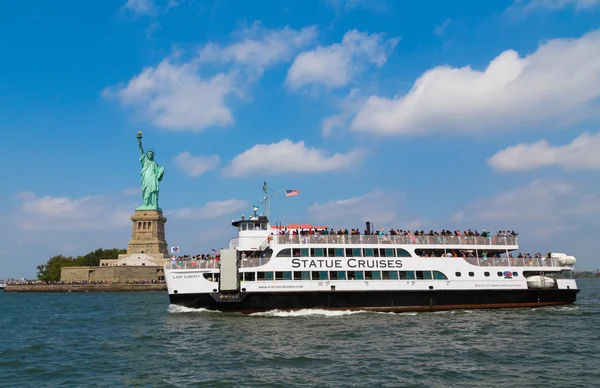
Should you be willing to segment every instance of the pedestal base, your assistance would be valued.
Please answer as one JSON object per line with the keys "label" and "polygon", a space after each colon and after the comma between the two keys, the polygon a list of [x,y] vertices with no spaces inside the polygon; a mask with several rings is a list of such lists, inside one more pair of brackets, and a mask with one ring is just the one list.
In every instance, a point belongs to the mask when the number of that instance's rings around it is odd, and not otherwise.
{"label": "pedestal base", "polygon": [[165,258],[169,258],[168,251],[168,246],[165,240],[165,230],[164,225],[167,220],[163,215],[161,210],[144,210],[136,209],[135,215],[130,217],[133,222],[132,231],[132,236],[128,246],[127,254],[141,253],[151,255],[154,257],[161,256]]}

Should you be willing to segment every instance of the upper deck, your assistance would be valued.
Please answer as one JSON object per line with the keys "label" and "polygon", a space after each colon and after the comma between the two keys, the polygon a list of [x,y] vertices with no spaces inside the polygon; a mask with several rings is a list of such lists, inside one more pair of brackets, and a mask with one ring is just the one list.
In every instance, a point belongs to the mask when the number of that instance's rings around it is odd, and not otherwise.
{"label": "upper deck", "polygon": [[438,245],[442,246],[447,245],[484,246],[511,247],[508,249],[518,249],[518,237],[498,236],[483,237],[481,236],[434,236],[426,235],[422,236],[380,235],[327,235],[323,234],[301,235],[284,235],[277,234],[272,236],[274,243],[283,244],[382,244],[417,245]]}

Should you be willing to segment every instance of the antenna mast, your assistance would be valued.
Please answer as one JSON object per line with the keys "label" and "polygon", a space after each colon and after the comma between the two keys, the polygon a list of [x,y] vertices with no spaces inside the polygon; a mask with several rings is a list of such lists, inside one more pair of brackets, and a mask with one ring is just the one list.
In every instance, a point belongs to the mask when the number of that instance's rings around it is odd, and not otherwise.
{"label": "antenna mast", "polygon": [[273,191],[273,194],[268,195],[268,190],[267,183],[268,182],[264,181],[263,188],[263,194],[264,192],[263,200],[260,202],[265,204],[265,213],[270,223],[270,209],[269,202],[270,198],[279,193],[285,190],[286,189],[282,189],[276,192]]}

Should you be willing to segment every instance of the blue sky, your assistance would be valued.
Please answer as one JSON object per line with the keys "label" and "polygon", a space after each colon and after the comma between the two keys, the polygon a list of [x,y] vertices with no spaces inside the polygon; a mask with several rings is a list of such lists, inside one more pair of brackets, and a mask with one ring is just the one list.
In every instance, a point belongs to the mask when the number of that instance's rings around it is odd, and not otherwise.
{"label": "blue sky", "polygon": [[23,0],[0,5],[0,51],[0,119],[3,183],[0,205],[0,278],[35,276],[35,266],[54,254],[79,255],[100,247],[126,247],[131,234],[129,217],[140,203],[136,132],[143,131],[145,147],[156,149],[156,161],[166,169],[159,201],[167,216],[167,242],[193,254],[224,246],[235,231],[229,223],[259,202],[264,179],[272,189],[299,189],[299,197],[273,197],[272,222],[325,224],[334,227],[363,228],[366,219],[386,228],[518,230],[523,251],[564,252],[577,256],[579,269],[599,268],[593,243],[599,231],[600,109],[600,0],[452,1],[330,0],[225,1],[175,0],[121,0],[96,2]]}

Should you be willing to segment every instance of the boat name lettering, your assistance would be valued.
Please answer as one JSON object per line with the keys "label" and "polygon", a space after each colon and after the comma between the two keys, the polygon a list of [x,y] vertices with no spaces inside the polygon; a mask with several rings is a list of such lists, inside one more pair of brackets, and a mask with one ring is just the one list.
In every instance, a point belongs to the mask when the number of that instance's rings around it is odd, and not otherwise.
{"label": "boat name lettering", "polygon": [[[350,268],[362,268],[366,269],[373,268],[381,269],[386,268],[394,269],[403,268],[402,260],[396,259],[384,259],[370,260],[350,258],[346,260],[346,266]],[[343,268],[342,259],[302,259],[294,258],[292,261],[292,268],[335,268],[339,269]]]}
{"label": "boat name lettering", "polygon": [[173,279],[181,279],[200,278],[201,276],[201,274],[195,274],[191,275],[175,275],[174,274]]}

